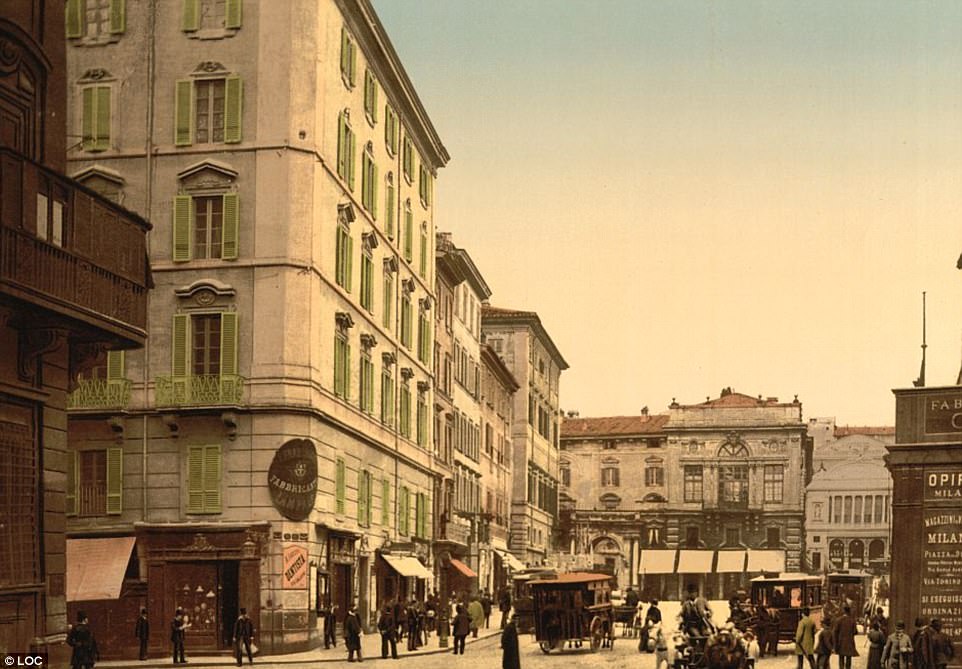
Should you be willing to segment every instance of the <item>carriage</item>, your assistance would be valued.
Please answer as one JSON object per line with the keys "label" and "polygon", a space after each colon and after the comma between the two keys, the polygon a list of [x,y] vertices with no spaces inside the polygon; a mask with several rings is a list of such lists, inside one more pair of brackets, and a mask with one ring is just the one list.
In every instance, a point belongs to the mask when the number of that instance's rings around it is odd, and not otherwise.
{"label": "carriage", "polygon": [[572,572],[530,581],[529,586],[532,598],[535,636],[543,653],[564,649],[566,641],[569,648],[581,648],[585,642],[593,652],[602,647],[613,648],[614,636],[614,615],[611,600],[610,576],[606,574],[583,572]]}
{"label": "carriage", "polygon": [[541,568],[528,568],[518,571],[513,577],[513,590],[512,594],[514,614],[513,619],[519,634],[528,634],[534,632],[534,619],[533,602],[530,585],[532,581],[541,578],[553,578],[558,574],[554,569]]}
{"label": "carriage", "polygon": [[[798,573],[784,573],[782,574],[764,574],[751,580],[751,602],[757,614],[760,607],[777,613],[779,642],[794,643],[798,623],[802,616],[801,610],[806,607],[810,609],[810,614],[818,626],[822,618],[823,600],[823,586],[822,577]],[[759,633],[760,642],[762,637]]]}
{"label": "carriage", "polygon": [[824,608],[826,616],[835,617],[841,613],[845,605],[850,606],[853,616],[863,618],[862,625],[866,624],[874,611],[865,611],[870,601],[874,577],[868,573],[857,570],[843,570],[830,573],[825,577],[825,583],[827,594]]}

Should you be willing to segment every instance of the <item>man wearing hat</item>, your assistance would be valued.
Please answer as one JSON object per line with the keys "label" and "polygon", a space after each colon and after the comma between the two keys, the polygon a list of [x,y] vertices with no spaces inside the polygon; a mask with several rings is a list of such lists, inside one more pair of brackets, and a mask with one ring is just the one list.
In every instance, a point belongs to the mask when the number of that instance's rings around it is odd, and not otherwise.
{"label": "man wearing hat", "polygon": [[239,616],[234,625],[232,641],[235,649],[236,666],[242,666],[243,652],[245,650],[250,664],[253,663],[251,646],[254,634],[254,629],[252,620],[248,617],[246,608],[241,608]]}
{"label": "man wearing hat", "polygon": [[140,613],[135,625],[135,636],[139,641],[139,659],[142,661],[147,659],[147,649],[149,637],[149,622],[146,608],[141,608]]}
{"label": "man wearing hat", "polygon": [[87,616],[82,610],[77,613],[77,624],[71,628],[66,640],[67,644],[72,647],[71,664],[72,669],[92,669],[99,656],[96,642],[92,632],[89,627]]}
{"label": "man wearing hat", "polygon": [[896,624],[896,631],[890,635],[882,652],[882,666],[886,669],[909,669],[912,663],[913,649],[911,639],[905,631],[905,623],[899,620]]}
{"label": "man wearing hat", "polygon": [[171,623],[171,640],[173,648],[173,663],[187,663],[185,656],[185,630],[190,627],[190,623],[186,621],[183,609],[178,607],[175,612],[175,616]]}
{"label": "man wearing hat", "polygon": [[930,623],[931,631],[931,642],[933,663],[937,669],[944,669],[951,660],[954,659],[954,648],[951,640],[947,635],[942,632],[942,624],[940,618],[933,618]]}

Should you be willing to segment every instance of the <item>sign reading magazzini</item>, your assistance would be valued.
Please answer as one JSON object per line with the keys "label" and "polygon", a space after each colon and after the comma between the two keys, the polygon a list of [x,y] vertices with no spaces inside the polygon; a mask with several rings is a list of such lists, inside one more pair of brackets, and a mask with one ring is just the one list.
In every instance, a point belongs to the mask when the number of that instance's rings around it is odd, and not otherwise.
{"label": "sign reading magazzini", "polygon": [[962,434],[962,391],[948,391],[946,392],[927,394],[925,398],[924,421],[925,433],[930,435],[939,434]]}
{"label": "sign reading magazzini", "polygon": [[920,615],[927,618],[941,618],[944,631],[955,641],[962,639],[962,467],[934,467],[924,469],[924,494],[923,531]]}

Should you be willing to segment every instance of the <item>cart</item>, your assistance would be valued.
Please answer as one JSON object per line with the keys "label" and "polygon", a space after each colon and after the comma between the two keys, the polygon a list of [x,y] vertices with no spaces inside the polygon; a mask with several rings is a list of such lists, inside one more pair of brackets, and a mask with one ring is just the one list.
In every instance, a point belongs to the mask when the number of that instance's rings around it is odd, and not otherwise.
{"label": "cart", "polygon": [[609,575],[589,572],[560,573],[553,578],[533,580],[529,583],[533,604],[535,635],[541,649],[546,654],[554,650],[563,650],[567,641],[567,648],[581,648],[586,643],[593,653],[602,647],[613,648],[614,636],[614,619],[613,608],[610,598],[611,588]]}
{"label": "cart", "polygon": [[[823,600],[822,577],[798,573],[784,573],[759,576],[751,580],[751,601],[758,621],[763,618],[759,613],[760,607],[776,613],[778,642],[794,643],[798,623],[802,616],[801,610],[806,607],[810,609],[810,615],[818,626],[822,618]],[[770,631],[758,629],[756,633],[760,645]]]}
{"label": "cart", "polygon": [[852,615],[858,619],[863,626],[867,627],[867,623],[874,611],[866,613],[866,605],[872,595],[873,575],[857,570],[845,570],[829,573],[825,578],[825,586],[827,593],[825,605],[825,615],[833,618],[841,614],[846,605],[851,607]]}

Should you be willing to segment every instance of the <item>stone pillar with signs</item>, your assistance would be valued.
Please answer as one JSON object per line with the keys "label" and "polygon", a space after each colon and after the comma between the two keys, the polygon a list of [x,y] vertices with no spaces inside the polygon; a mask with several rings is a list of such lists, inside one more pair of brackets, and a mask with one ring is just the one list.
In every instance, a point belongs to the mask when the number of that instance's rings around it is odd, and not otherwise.
{"label": "stone pillar with signs", "polygon": [[892,620],[903,620],[910,626],[916,617],[942,620],[942,631],[952,639],[955,649],[955,658],[949,666],[962,667],[962,386],[947,387],[923,387],[896,390],[896,443],[888,447],[887,465],[893,476],[891,562],[891,595],[890,612]]}

